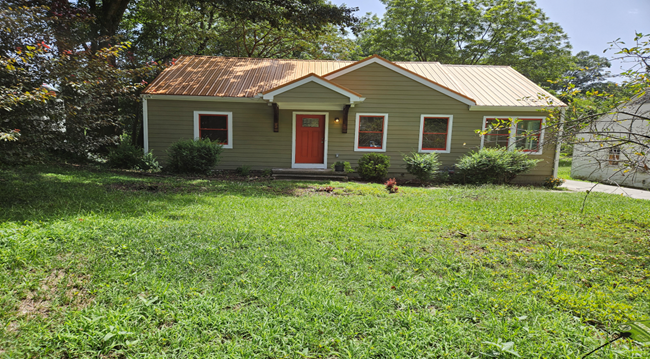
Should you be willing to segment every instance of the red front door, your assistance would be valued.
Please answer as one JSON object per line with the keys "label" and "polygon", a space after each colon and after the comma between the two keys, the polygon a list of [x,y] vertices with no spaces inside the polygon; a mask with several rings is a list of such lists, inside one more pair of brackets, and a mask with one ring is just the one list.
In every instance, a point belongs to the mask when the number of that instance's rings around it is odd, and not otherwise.
{"label": "red front door", "polygon": [[325,115],[306,115],[296,115],[296,142],[295,163],[320,164],[324,163],[325,122]]}

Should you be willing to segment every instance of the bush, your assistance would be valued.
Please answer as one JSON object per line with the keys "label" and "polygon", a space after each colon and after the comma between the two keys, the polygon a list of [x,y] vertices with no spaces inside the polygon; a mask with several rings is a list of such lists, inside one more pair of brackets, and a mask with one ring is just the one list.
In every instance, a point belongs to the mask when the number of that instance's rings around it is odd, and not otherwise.
{"label": "bush", "polygon": [[345,161],[337,161],[330,166],[330,168],[334,170],[337,165],[339,165],[343,166],[344,169],[343,170],[344,173],[350,173],[354,172],[349,162]]}
{"label": "bush", "polygon": [[394,178],[390,179],[388,179],[384,184],[386,189],[388,192],[389,193],[397,193],[399,192],[399,188],[398,188],[396,179]]}
{"label": "bush", "polygon": [[510,183],[517,175],[527,172],[537,164],[540,160],[529,159],[525,152],[517,151],[508,151],[504,149],[496,149],[489,148],[478,151],[474,151],[461,157],[456,165],[456,173],[461,180],[467,183],[482,184],[503,184]]}
{"label": "bush", "polygon": [[219,161],[219,157],[223,149],[222,145],[216,142],[212,142],[208,139],[202,139],[198,140],[181,140],[172,144],[168,150],[169,160],[168,168],[171,172],[180,173],[196,173],[207,174],[216,166]]}
{"label": "bush", "polygon": [[565,181],[564,179],[560,178],[552,177],[548,177],[543,184],[543,186],[549,189],[554,189],[562,185]]}
{"label": "bush", "polygon": [[239,175],[243,176],[247,176],[249,175],[251,170],[250,166],[241,166],[237,168],[236,169],[236,173]]}
{"label": "bush", "polygon": [[402,158],[406,164],[406,168],[408,172],[424,183],[428,183],[434,180],[437,172],[441,165],[438,159],[438,155],[435,153],[419,154],[421,153],[411,153],[410,155],[406,155]]}
{"label": "bush", "polygon": [[112,168],[128,169],[132,169],[139,165],[142,161],[143,155],[143,151],[132,144],[128,143],[128,140],[123,140],[118,146],[111,149],[108,154],[107,165]]}
{"label": "bush", "polygon": [[140,162],[135,168],[142,171],[153,172],[160,172],[162,168],[157,160],[153,155],[152,152],[145,153],[142,157]]}
{"label": "bush", "polygon": [[386,155],[377,153],[367,153],[362,156],[358,163],[358,169],[357,171],[362,179],[372,181],[382,181],[387,175],[390,164],[390,157]]}

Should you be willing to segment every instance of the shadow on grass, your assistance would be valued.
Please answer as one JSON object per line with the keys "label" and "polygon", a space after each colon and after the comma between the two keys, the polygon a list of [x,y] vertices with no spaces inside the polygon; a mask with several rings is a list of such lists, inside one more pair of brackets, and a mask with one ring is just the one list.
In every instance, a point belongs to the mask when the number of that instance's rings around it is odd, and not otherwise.
{"label": "shadow on grass", "polygon": [[0,169],[0,221],[28,221],[47,220],[89,213],[127,213],[134,216],[163,211],[160,206],[161,201],[173,206],[184,206],[196,204],[198,198],[225,196],[271,198],[278,197],[295,196],[309,186],[300,182],[258,181],[243,182],[194,177],[146,176],[129,173],[121,173],[102,171],[96,171],[68,166],[56,167],[30,166],[7,169]]}

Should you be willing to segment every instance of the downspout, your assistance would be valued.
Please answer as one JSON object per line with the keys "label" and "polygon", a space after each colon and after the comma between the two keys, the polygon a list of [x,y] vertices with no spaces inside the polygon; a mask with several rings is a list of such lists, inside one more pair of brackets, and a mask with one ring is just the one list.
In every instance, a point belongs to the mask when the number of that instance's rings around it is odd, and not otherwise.
{"label": "downspout", "polygon": [[559,127],[556,142],[553,170],[552,177],[557,178],[558,173],[559,163],[561,148],[562,141],[564,129],[566,107],[561,107]]}
{"label": "downspout", "polygon": [[149,152],[148,133],[148,109],[147,96],[143,94],[142,98],[143,108],[143,144],[144,152],[145,154]]}

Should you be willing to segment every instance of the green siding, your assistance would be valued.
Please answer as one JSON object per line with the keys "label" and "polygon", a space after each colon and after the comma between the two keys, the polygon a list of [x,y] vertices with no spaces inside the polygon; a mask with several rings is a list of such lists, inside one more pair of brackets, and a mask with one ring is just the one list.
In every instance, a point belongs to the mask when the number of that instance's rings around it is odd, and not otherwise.
{"label": "green siding", "polygon": [[274,102],[309,102],[332,103],[337,103],[342,104],[349,103],[349,98],[314,82],[310,82],[303,85],[280,94],[274,97]]}
{"label": "green siding", "polygon": [[[357,113],[388,113],[386,150],[385,154],[391,157],[390,174],[396,176],[406,173],[405,166],[401,159],[403,154],[418,150],[420,118],[422,114],[453,115],[453,123],[451,145],[451,154],[439,153],[439,157],[444,166],[452,166],[460,156],[472,150],[480,149],[481,137],[474,131],[481,128],[484,116],[503,116],[510,117],[539,115],[534,112],[486,112],[470,111],[467,105],[397,73],[378,64],[372,64],[331,80],[362,95],[367,99],[349,110],[348,134],[342,134],[331,126],[329,154],[330,160],[335,160],[333,156],[338,152],[342,160],[349,161],[354,168],[357,161],[365,152],[354,152],[354,139]],[[518,179],[524,182],[538,182],[551,175],[554,149],[547,146],[541,155],[531,155],[531,157],[543,160],[529,173]]]}
{"label": "green siding", "polygon": [[245,165],[254,169],[271,168],[291,168],[291,120],[285,116],[280,116],[279,127],[279,132],[273,132],[273,112],[272,107],[265,103],[221,102],[170,100],[148,100],[149,147],[158,158],[164,163],[166,157],[166,151],[172,143],[180,139],[193,138],[193,117],[194,111],[221,111],[233,113],[233,149],[224,149],[218,168],[231,169]]}

